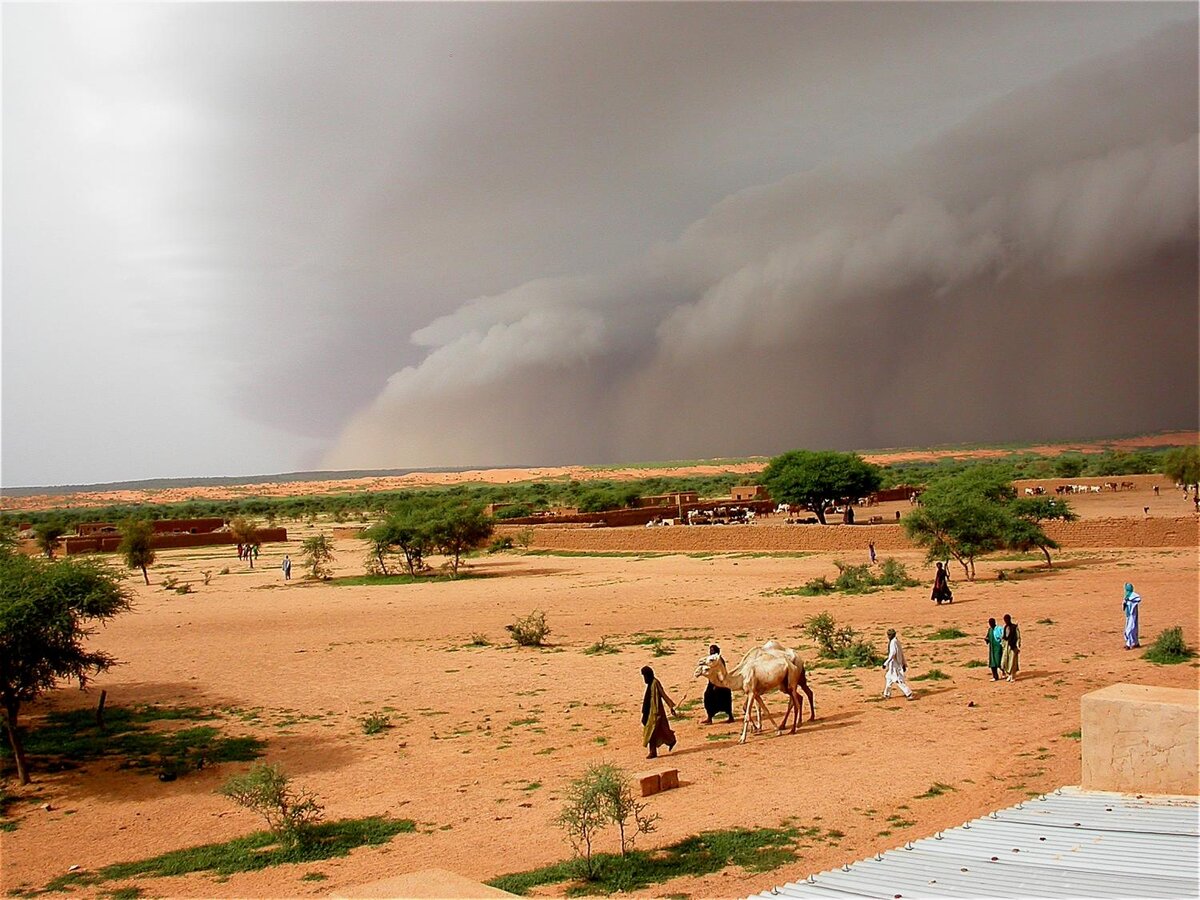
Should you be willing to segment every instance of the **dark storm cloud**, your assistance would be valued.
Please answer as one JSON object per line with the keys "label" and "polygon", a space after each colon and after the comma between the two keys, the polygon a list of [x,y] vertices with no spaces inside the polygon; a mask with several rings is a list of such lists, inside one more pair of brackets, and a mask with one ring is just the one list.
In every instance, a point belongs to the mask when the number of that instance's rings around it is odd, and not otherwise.
{"label": "dark storm cloud", "polygon": [[1165,398],[1161,386],[1197,384],[1197,106],[1195,29],[1184,25],[989,104],[965,122],[886,166],[826,166],[730,196],[685,230],[680,238],[604,275],[538,281],[467,304],[412,335],[428,355],[393,375],[378,399],[351,424],[328,459],[332,465],[624,459],[772,451],[795,445],[853,445],[975,438],[1068,436],[1196,423],[1194,390]]}
{"label": "dark storm cloud", "polygon": [[[991,3],[169,3],[165,4],[9,4],[4,10],[3,484],[305,469],[321,462],[348,466],[593,460],[768,451],[811,441],[854,445],[1115,430],[1188,423],[1196,413],[1138,401],[1140,386],[1194,371],[1193,258],[1177,249],[1196,221],[1176,180],[1195,130],[1195,4]],[[1031,91],[1022,88],[1182,20],[1183,33]],[[1148,322],[1166,315],[1182,323],[1150,334]],[[989,403],[963,403],[971,387]]]}

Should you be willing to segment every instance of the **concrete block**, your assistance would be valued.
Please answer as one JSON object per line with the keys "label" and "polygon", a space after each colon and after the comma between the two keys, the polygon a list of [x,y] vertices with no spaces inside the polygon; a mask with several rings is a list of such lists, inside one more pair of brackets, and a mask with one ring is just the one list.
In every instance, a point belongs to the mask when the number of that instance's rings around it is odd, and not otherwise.
{"label": "concrete block", "polygon": [[663,791],[679,788],[679,777],[677,768],[663,771],[660,775],[660,789]]}
{"label": "concrete block", "polygon": [[660,792],[661,788],[661,781],[660,774],[656,773],[648,775],[639,776],[639,782],[641,790],[641,796],[646,797]]}
{"label": "concrete block", "polygon": [[1081,785],[1084,789],[1156,794],[1196,795],[1200,793],[1200,691],[1121,683],[1085,694],[1081,699]]}

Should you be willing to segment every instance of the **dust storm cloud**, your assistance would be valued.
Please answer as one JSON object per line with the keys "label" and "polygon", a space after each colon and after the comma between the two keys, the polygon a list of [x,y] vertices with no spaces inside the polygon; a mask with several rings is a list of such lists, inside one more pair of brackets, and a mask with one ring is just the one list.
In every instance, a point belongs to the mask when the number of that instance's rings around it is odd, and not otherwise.
{"label": "dust storm cloud", "polygon": [[424,357],[392,374],[373,401],[353,417],[322,462],[330,468],[613,461],[780,452],[791,447],[870,447],[935,442],[1089,436],[1197,424],[1197,88],[1195,28],[1185,25],[1164,30],[1124,51],[1086,61],[976,110],[956,126],[901,155],[873,164],[827,165],[729,195],[677,236],[619,265],[578,276],[533,280],[504,292],[472,299],[411,334]]}

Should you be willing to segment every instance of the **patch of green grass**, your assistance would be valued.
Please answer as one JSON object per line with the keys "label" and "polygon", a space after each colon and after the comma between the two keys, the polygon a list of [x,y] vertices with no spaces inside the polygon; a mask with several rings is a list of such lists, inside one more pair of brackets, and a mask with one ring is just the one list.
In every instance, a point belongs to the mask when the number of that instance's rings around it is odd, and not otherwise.
{"label": "patch of green grass", "polygon": [[1074,731],[1063,733],[1063,737],[1068,739],[1077,741],[1081,740],[1081,730],[1076,730]]}
{"label": "patch of green grass", "polygon": [[1187,646],[1180,626],[1175,626],[1164,630],[1159,634],[1153,645],[1142,654],[1142,658],[1157,665],[1169,665],[1182,663],[1187,661],[1197,654]]}
{"label": "patch of green grass", "polygon": [[617,551],[556,550],[542,549],[540,550],[528,550],[525,555],[532,556],[565,557],[631,558],[635,559],[668,556],[673,554],[663,552]]}
{"label": "patch of green grass", "polygon": [[1037,620],[1036,624],[1046,625],[1051,626],[1057,624],[1054,620],[1050,618],[1045,618]]}
{"label": "patch of green grass", "polygon": [[225,876],[241,872],[255,871],[282,864],[312,862],[345,856],[358,846],[387,844],[396,834],[414,832],[417,826],[412,820],[381,817],[368,817],[320,823],[307,831],[305,842],[295,846],[280,845],[278,837],[269,831],[258,832],[222,843],[205,845],[173,851],[146,859],[109,865],[94,872],[82,870],[60,876],[47,883],[40,893],[70,890],[75,887],[95,886],[104,882],[139,877],[169,877],[197,873]]}
{"label": "patch of green grass", "polygon": [[928,636],[927,640],[952,640],[967,637],[966,633],[956,627],[944,627]]}
{"label": "patch of green grass", "polygon": [[487,883],[492,886],[520,895],[526,895],[535,887],[567,883],[566,896],[600,895],[639,890],[683,876],[704,876],[734,865],[749,873],[768,872],[796,859],[794,843],[798,833],[795,828],[741,829],[705,832],[653,851],[632,850],[623,858],[616,854],[597,854],[592,857],[599,875],[592,881],[581,881],[579,863],[574,859],[538,869],[499,876]]}
{"label": "patch of green grass", "polygon": [[934,782],[928,790],[924,793],[916,796],[914,799],[927,799],[939,796],[948,792],[956,790],[950,785],[944,784],[940,782]]}
{"label": "patch of green grass", "polygon": [[359,720],[364,734],[371,735],[379,734],[386,729],[391,727],[391,720],[389,715],[374,713],[363,717]]}
{"label": "patch of green grass", "polygon": [[413,576],[406,574],[341,576],[329,579],[325,584],[340,586],[370,586],[393,585],[406,585],[422,583],[461,581],[482,576],[461,569],[456,577],[447,573]]}
{"label": "patch of green grass", "polygon": [[[65,767],[100,758],[124,757],[121,767],[156,773],[166,781],[209,764],[251,761],[262,755],[266,743],[253,737],[227,737],[212,725],[200,725],[174,730],[150,728],[152,723],[210,721],[217,718],[216,714],[196,707],[135,706],[106,708],[103,730],[96,724],[95,710],[87,709],[48,713],[44,724],[25,735],[25,749],[29,756],[44,760],[41,766]],[[8,758],[11,752],[6,745],[0,749],[0,758]]]}
{"label": "patch of green grass", "polygon": [[520,788],[520,790],[528,792],[534,791],[539,789],[543,786],[541,782],[533,781],[535,782],[530,782]]}
{"label": "patch of green grass", "polygon": [[986,663],[978,659],[974,659],[967,662],[964,666],[966,668],[971,668],[986,667]]}
{"label": "patch of green grass", "polygon": [[101,896],[104,900],[136,900],[144,895],[141,888],[133,886],[126,887],[104,892]]}
{"label": "patch of green grass", "polygon": [[324,873],[318,871],[308,872],[299,880],[307,882],[317,882],[327,880],[329,876]]}
{"label": "patch of green grass", "polygon": [[526,717],[510,721],[510,726],[517,727],[536,724],[541,721],[536,717]]}
{"label": "patch of green grass", "polygon": [[947,675],[939,669],[934,668],[921,675],[913,677],[911,681],[931,681],[950,680],[951,676]]}
{"label": "patch of green grass", "polygon": [[587,655],[606,655],[620,653],[620,648],[614,644],[609,643],[606,635],[598,641],[583,650],[583,653]]}

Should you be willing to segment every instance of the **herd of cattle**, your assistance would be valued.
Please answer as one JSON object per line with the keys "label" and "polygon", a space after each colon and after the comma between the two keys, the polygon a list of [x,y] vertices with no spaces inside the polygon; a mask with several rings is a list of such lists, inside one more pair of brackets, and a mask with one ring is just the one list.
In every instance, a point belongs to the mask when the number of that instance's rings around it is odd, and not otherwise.
{"label": "herd of cattle", "polygon": [[[1054,487],[1054,493],[1060,495],[1067,494],[1094,493],[1098,494],[1105,490],[1118,491],[1133,490],[1137,487],[1134,482],[1127,481],[1119,482],[1106,482],[1100,485],[1065,484]],[[1038,496],[1046,494],[1046,490],[1043,486],[1025,487],[1024,492],[1025,496]]]}

